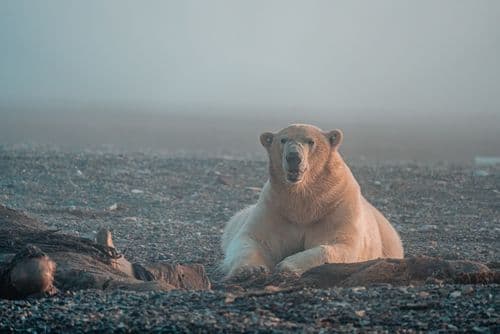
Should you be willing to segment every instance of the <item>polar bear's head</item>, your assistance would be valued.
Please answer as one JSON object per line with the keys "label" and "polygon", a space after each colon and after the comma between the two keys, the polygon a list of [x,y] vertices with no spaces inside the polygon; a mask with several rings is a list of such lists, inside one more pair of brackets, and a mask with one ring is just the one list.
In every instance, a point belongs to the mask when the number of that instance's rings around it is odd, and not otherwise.
{"label": "polar bear's head", "polygon": [[336,151],[342,141],[343,133],[338,129],[327,132],[324,132],[315,126],[303,124],[293,124],[281,130],[277,133],[265,132],[260,137],[261,142],[268,152],[269,156],[271,176],[284,181],[289,184],[298,184],[308,181],[321,173],[324,168],[325,164],[329,161],[332,151]]}

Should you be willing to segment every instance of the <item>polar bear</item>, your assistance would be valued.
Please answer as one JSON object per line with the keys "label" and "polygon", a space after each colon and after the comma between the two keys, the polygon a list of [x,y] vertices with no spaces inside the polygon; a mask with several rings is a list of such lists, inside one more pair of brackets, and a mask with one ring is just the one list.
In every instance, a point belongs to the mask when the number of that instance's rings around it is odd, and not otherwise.
{"label": "polar bear", "polygon": [[379,258],[403,258],[402,242],[398,234],[385,217],[362,196],[359,185],[338,151],[344,135],[340,130],[325,132],[315,126],[304,124],[293,124],[276,133],[263,133],[259,139],[269,154],[269,178],[262,190],[257,203],[246,208],[234,215],[226,225],[222,238],[222,247],[224,254],[222,267],[227,279],[243,279],[257,272],[273,270],[289,272],[300,274],[313,267],[326,263],[338,263],[359,262]]}

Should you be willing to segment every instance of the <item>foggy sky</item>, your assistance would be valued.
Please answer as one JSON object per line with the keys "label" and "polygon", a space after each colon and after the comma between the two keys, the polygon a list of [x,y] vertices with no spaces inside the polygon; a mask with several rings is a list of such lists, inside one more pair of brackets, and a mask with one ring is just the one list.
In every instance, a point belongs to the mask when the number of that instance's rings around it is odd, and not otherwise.
{"label": "foggy sky", "polygon": [[325,1],[212,1],[85,1],[53,0],[39,1],[1,0],[0,8],[0,104],[38,104],[65,103],[72,105],[89,103],[117,105],[206,106],[281,108],[348,108],[364,110],[380,109],[401,112],[431,111],[450,112],[500,112],[500,1],[461,0]]}

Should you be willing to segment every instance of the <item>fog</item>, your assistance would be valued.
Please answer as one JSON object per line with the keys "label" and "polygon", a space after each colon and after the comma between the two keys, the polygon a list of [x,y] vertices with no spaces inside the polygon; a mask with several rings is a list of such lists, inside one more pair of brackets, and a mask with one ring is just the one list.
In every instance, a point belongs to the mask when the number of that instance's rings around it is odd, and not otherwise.
{"label": "fog", "polygon": [[154,149],[172,152],[180,151],[251,154],[261,152],[257,140],[259,132],[278,129],[292,122],[312,123],[326,129],[341,128],[346,132],[344,150],[348,156],[382,160],[411,159],[469,161],[476,155],[500,155],[500,2],[495,0],[349,1],[40,1],[4,0],[0,4],[0,139],[3,144],[35,143],[80,148],[108,145],[131,150]]}

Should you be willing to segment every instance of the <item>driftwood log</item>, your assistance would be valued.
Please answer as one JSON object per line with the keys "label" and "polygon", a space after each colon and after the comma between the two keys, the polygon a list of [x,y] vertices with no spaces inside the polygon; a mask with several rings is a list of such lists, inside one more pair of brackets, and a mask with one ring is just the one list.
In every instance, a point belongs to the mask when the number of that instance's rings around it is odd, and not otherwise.
{"label": "driftwood log", "polygon": [[304,273],[299,279],[302,284],[313,287],[324,288],[335,286],[353,287],[358,286],[366,286],[378,284],[389,284],[397,286],[406,285],[417,285],[428,283],[470,284],[483,283],[499,283],[500,277],[498,272],[479,262],[463,260],[447,260],[436,258],[422,256],[402,259],[380,259],[360,263],[340,264],[326,264],[312,269]]}
{"label": "driftwood log", "polygon": [[94,241],[49,230],[41,223],[19,212],[0,205],[0,298],[22,298],[35,294],[51,294],[58,289],[62,290],[101,289],[125,289],[141,291],[166,291],[174,289],[210,289],[210,283],[202,265],[197,264],[187,265],[160,263],[142,265],[137,263],[131,264],[119,254],[113,246],[110,233],[107,240],[98,243]]}
{"label": "driftwood log", "polygon": [[311,269],[299,276],[288,273],[276,273],[268,274],[263,272],[243,281],[229,281],[227,285],[228,290],[242,295],[267,294],[283,291],[292,291],[306,287],[317,288],[374,286],[381,285],[401,286],[431,284],[500,284],[500,273],[498,269],[498,264],[493,263],[491,268],[484,264],[479,262],[464,260],[447,260],[431,257],[420,256],[401,259],[379,259],[356,263],[339,263],[325,264]]}

